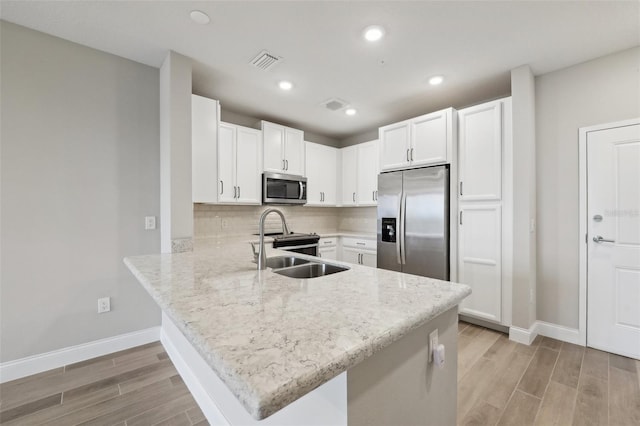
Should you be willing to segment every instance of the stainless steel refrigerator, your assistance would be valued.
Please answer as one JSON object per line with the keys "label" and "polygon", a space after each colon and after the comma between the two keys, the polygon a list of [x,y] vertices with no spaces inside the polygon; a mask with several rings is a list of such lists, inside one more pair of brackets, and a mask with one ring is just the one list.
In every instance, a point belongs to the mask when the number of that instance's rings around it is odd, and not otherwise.
{"label": "stainless steel refrigerator", "polygon": [[379,268],[445,280],[449,280],[449,165],[382,173],[378,176],[377,240],[377,264]]}

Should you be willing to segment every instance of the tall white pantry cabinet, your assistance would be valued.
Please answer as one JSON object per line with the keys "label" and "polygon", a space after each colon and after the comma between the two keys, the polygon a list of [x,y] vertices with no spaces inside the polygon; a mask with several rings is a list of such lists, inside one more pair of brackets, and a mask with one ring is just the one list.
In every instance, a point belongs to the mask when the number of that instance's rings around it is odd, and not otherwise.
{"label": "tall white pantry cabinet", "polygon": [[458,281],[472,287],[472,294],[460,304],[460,314],[466,315],[504,325],[511,325],[511,261],[509,257],[512,232],[510,228],[512,209],[510,181],[512,181],[511,158],[512,135],[511,130],[511,98],[504,98],[458,111],[458,258]]}

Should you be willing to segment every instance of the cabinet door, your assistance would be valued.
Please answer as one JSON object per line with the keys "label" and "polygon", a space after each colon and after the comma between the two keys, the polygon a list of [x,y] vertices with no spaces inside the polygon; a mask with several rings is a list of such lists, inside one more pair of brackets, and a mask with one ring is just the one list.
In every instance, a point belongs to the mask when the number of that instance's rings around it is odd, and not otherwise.
{"label": "cabinet door", "polygon": [[338,149],[326,146],[322,146],[322,151],[323,151],[321,167],[323,200],[322,205],[327,206],[333,206],[337,205],[337,179]]}
{"label": "cabinet door", "polygon": [[458,269],[458,281],[472,287],[472,293],[460,304],[460,313],[466,313],[481,318],[497,322],[501,322],[502,290],[501,259],[501,208],[499,204],[463,204],[460,208],[458,235],[459,242]]}
{"label": "cabinet door", "polygon": [[357,193],[357,146],[352,146],[341,149],[342,161],[342,205],[347,206],[353,206],[357,204],[356,191]]}
{"label": "cabinet door", "polygon": [[337,257],[337,249],[334,245],[334,247],[330,247],[320,248],[319,251],[320,257],[326,260],[338,260]]}
{"label": "cabinet door", "polygon": [[459,188],[460,200],[470,201],[475,200],[501,200],[502,152],[502,101],[495,101],[459,111]]}
{"label": "cabinet door", "polygon": [[403,168],[409,165],[410,147],[410,121],[401,122],[379,128],[380,152],[380,169],[383,171]]}
{"label": "cabinet door", "polygon": [[323,153],[321,145],[309,142],[305,142],[306,146],[305,149],[307,180],[307,205],[321,205],[323,183],[322,162],[322,155]]}
{"label": "cabinet door", "polygon": [[236,173],[235,160],[235,151],[236,127],[222,122],[219,127],[218,152],[218,180],[217,184],[218,192],[218,202],[235,202],[236,188],[235,177]]}
{"label": "cabinet door", "polygon": [[411,148],[410,157],[412,166],[418,166],[438,164],[444,164],[448,162],[447,150],[448,146],[448,137],[452,136],[448,132],[450,109],[430,114],[425,115],[411,120]]}
{"label": "cabinet door", "polygon": [[284,128],[285,136],[284,156],[285,162],[285,173],[294,175],[305,176],[305,154],[304,133],[299,130],[288,128]]}
{"label": "cabinet door", "polygon": [[359,264],[360,264],[360,255],[361,251],[357,249],[348,247],[343,247],[342,250],[342,258],[341,260],[348,263]]}
{"label": "cabinet door", "polygon": [[361,260],[363,265],[371,267],[377,267],[377,256],[375,252],[366,252],[362,251],[361,254]]}
{"label": "cabinet door", "polygon": [[357,179],[357,197],[358,205],[377,205],[378,157],[378,144],[376,140],[358,145],[357,170],[358,174]]}
{"label": "cabinet door", "polygon": [[264,171],[268,171],[281,173],[285,172],[284,151],[285,130],[284,126],[262,121],[263,145]]}
{"label": "cabinet door", "polygon": [[261,132],[254,129],[238,126],[236,137],[236,170],[237,202],[249,204],[261,204],[261,191],[260,154]]}
{"label": "cabinet door", "polygon": [[217,154],[216,150],[218,129],[218,101],[195,95],[192,95],[192,201],[199,203],[217,203],[218,185],[216,168],[217,164]]}

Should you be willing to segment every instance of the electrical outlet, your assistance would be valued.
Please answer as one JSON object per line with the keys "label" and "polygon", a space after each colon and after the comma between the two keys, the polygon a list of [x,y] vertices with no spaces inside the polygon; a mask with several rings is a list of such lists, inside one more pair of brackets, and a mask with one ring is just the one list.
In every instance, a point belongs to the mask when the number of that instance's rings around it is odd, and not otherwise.
{"label": "electrical outlet", "polygon": [[434,350],[438,347],[439,342],[438,341],[438,329],[433,330],[429,335],[429,346],[428,350],[429,354],[429,362],[433,362],[433,354]]}
{"label": "electrical outlet", "polygon": [[228,226],[228,221],[226,219],[222,219],[221,222],[221,227],[222,229],[226,229]]}
{"label": "electrical outlet", "polygon": [[98,313],[102,313],[109,312],[110,310],[110,297],[106,297],[102,298],[98,298]]}
{"label": "electrical outlet", "polygon": [[156,217],[154,216],[146,216],[145,219],[145,230],[152,230],[156,229]]}

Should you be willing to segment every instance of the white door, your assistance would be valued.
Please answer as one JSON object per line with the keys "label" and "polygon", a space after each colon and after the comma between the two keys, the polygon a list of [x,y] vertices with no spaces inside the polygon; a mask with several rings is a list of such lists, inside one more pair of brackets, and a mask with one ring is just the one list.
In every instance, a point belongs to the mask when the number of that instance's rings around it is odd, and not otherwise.
{"label": "white door", "polygon": [[298,129],[285,128],[285,146],[284,150],[285,156],[285,173],[300,176],[305,176],[304,164],[305,158],[305,154],[304,133]]}
{"label": "white door", "polygon": [[410,121],[402,122],[382,127],[379,129],[380,151],[380,167],[382,171],[398,169],[409,165],[410,155]]}
{"label": "white door", "polygon": [[358,144],[357,161],[357,200],[359,205],[368,205],[373,206],[377,205],[378,157],[378,141],[372,141],[366,143]]}
{"label": "white door", "polygon": [[483,204],[468,203],[460,205],[460,212],[458,232],[458,282],[469,285],[472,289],[472,294],[463,300],[460,306],[460,312],[491,321],[501,322],[502,288],[501,261],[502,257],[501,242],[501,207],[499,203]]}
{"label": "white door", "polygon": [[436,164],[442,164],[447,162],[447,130],[448,126],[447,119],[447,110],[438,112],[415,118],[411,122],[411,128],[412,150],[410,153],[411,162],[412,166],[418,166]]}
{"label": "white door", "polygon": [[356,195],[357,187],[357,146],[350,146],[341,149],[342,161],[342,205],[347,206],[352,205],[350,206],[356,205],[357,201]]}
{"label": "white door", "polygon": [[587,290],[587,345],[622,355],[640,359],[640,124],[609,129],[587,132],[587,205],[588,235],[587,256],[588,261]]}
{"label": "white door", "polygon": [[269,171],[279,173],[283,173],[285,170],[285,161],[283,157],[284,149],[285,131],[283,126],[278,125],[266,122],[262,122],[264,163],[264,171]]}
{"label": "white door", "polygon": [[254,129],[242,127],[238,127],[236,138],[236,181],[237,189],[236,200],[241,203],[254,204],[261,204],[260,165],[260,154],[261,132]]}
{"label": "white door", "polygon": [[235,154],[236,127],[225,123],[220,123],[219,128],[218,151],[218,200],[220,203],[235,202],[237,192],[235,180],[236,171]]}
{"label": "white door", "polygon": [[496,101],[458,111],[459,123],[459,192],[461,201],[496,200],[501,200],[502,172],[502,101]]}

